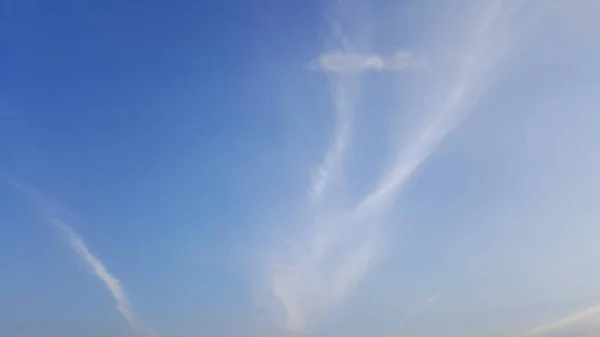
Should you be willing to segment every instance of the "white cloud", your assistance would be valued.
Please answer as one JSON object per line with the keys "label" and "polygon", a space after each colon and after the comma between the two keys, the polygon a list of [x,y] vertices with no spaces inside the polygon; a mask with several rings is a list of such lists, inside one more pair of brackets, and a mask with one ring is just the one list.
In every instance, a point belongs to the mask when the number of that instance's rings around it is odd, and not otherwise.
{"label": "white cloud", "polygon": [[327,150],[323,160],[317,169],[312,184],[310,191],[311,199],[317,204],[321,201],[334,173],[341,163],[344,153],[347,149],[350,138],[352,125],[353,105],[353,97],[354,92],[351,88],[351,83],[346,83],[352,79],[340,79],[333,84],[334,88],[332,93],[335,110],[336,124],[332,142]]}
{"label": "white cloud", "polygon": [[[341,164],[345,153],[349,145],[351,136],[354,105],[355,98],[358,94],[356,86],[356,78],[350,77],[332,78],[332,98],[335,110],[335,128],[333,134],[333,139],[321,163],[316,170],[310,192],[311,199],[317,204],[322,201],[324,193],[333,180],[333,176]],[[309,69],[317,70],[332,73],[355,73],[367,70],[388,71],[398,71],[408,68],[423,67],[424,63],[418,60],[410,52],[398,52],[389,56],[367,55],[348,52],[352,47],[348,39],[341,35],[345,52],[327,53],[322,55],[309,64]]]}
{"label": "white cloud", "polygon": [[422,67],[425,65],[425,62],[415,57],[411,52],[401,51],[388,55],[366,54],[347,52],[333,52],[325,53],[310,62],[308,66],[309,69],[332,73],[355,73],[365,71],[401,71],[407,69]]}
{"label": "white cloud", "polygon": [[109,272],[103,263],[95,256],[91,253],[82,238],[76,233],[66,224],[58,218],[55,218],[51,221],[65,234],[70,245],[96,276],[102,281],[113,297],[116,303],[116,309],[127,321],[134,330],[138,333],[145,336],[156,336],[156,333],[139,320],[134,313],[132,306],[119,280]]}
{"label": "white cloud", "polygon": [[436,149],[444,138],[458,126],[483,93],[500,58],[504,52],[504,47],[492,39],[493,30],[502,4],[502,0],[497,0],[490,3],[486,10],[473,29],[474,35],[464,53],[458,71],[457,77],[450,89],[434,110],[432,120],[398,157],[397,161],[390,172],[382,176],[378,188],[364,198],[355,211],[358,214],[377,212],[394,200],[401,188],[408,182],[412,175]]}
{"label": "white cloud", "polygon": [[155,332],[147,326],[135,315],[132,305],[127,296],[119,279],[109,272],[102,261],[92,254],[82,238],[68,225],[55,214],[63,212],[71,213],[67,209],[58,203],[44,196],[41,192],[30,186],[13,178],[11,183],[33,201],[46,216],[50,217],[53,224],[65,235],[68,242],[71,247],[81,259],[104,284],[115,300],[117,310],[137,333],[144,336],[153,337],[158,336]]}
{"label": "white cloud", "polygon": [[[495,1],[490,3],[483,15],[476,20],[472,28],[473,36],[463,53],[462,61],[459,65],[457,77],[437,107],[431,112],[432,120],[398,157],[396,163],[388,173],[381,176],[377,188],[365,196],[355,209],[335,215],[319,213],[315,218],[315,223],[307,229],[314,232],[298,243],[299,249],[289,252],[271,268],[270,287],[275,304],[274,309],[284,328],[291,333],[301,333],[313,323],[344,302],[372,265],[378,249],[377,235],[381,216],[388,210],[398,194],[415,172],[438,146],[442,140],[458,125],[484,92],[498,61],[503,54],[505,45],[494,40],[494,30],[502,1]],[[389,57],[348,53],[323,54],[310,64],[311,68],[328,72],[353,73],[365,70],[398,70],[423,64],[407,53],[399,53]],[[347,147],[346,133],[342,132],[341,140],[337,140],[329,152],[337,154]],[[321,191],[330,174],[329,169],[321,169],[320,180],[313,186],[314,190]],[[324,167],[330,166],[326,155]],[[433,296],[427,305],[436,301]]]}
{"label": "white cloud", "polygon": [[540,325],[518,335],[518,337],[525,337],[546,336],[555,333],[568,330],[577,330],[578,325],[588,326],[584,323],[588,323],[593,320],[596,324],[592,332],[597,334],[600,330],[598,324],[600,321],[600,305],[595,305],[552,322]]}

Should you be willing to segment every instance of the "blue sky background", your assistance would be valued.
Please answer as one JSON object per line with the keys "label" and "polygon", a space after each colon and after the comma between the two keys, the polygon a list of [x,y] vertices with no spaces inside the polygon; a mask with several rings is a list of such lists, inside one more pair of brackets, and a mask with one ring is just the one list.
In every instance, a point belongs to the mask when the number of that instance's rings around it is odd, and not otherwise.
{"label": "blue sky background", "polygon": [[600,207],[600,120],[599,113],[600,6],[593,0],[390,1],[169,1],[0,1],[0,335],[13,336],[383,336],[465,336],[564,337],[595,336],[600,330],[600,250],[598,244]]}

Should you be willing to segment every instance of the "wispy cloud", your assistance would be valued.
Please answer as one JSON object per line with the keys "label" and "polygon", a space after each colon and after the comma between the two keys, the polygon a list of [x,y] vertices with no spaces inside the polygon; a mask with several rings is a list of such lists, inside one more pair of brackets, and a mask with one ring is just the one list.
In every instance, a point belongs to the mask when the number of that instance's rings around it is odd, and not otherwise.
{"label": "wispy cloud", "polygon": [[60,218],[56,215],[62,212],[66,212],[70,213],[65,207],[43,195],[40,191],[20,181],[14,179],[10,182],[35,203],[45,216],[49,217],[51,221],[65,236],[68,242],[71,247],[96,277],[102,281],[113,297],[116,303],[116,309],[122,315],[132,328],[136,332],[141,335],[151,337],[157,336],[155,331],[142,322],[135,314],[132,305],[125,292],[120,280],[110,273],[102,261],[97,258],[89,249],[82,238],[67,224]]}
{"label": "wispy cloud", "polygon": [[365,71],[401,71],[412,68],[416,68],[425,66],[425,62],[413,55],[413,53],[406,51],[401,51],[388,55],[366,54],[347,52],[333,52],[325,53],[313,60],[308,65],[308,69],[332,73],[355,73]]}
{"label": "wispy cloud", "polygon": [[[472,29],[474,35],[464,50],[457,77],[438,107],[431,112],[432,120],[398,157],[396,163],[387,174],[382,175],[376,188],[364,197],[354,209],[344,213],[317,217],[313,226],[308,227],[315,232],[299,243],[299,249],[289,252],[271,268],[270,288],[276,304],[275,309],[284,328],[292,333],[303,332],[310,324],[309,319],[319,318],[345,301],[372,265],[378,249],[377,235],[379,220],[414,173],[438,146],[442,140],[459,124],[484,91],[492,71],[504,50],[502,45],[493,40],[493,30],[503,1],[495,1],[490,3],[483,15],[475,20]],[[343,54],[327,54],[312,62],[311,68],[336,73],[354,73],[364,70],[400,69],[415,65],[415,61],[407,54],[399,54],[387,59],[371,55]],[[328,177],[328,157],[314,189],[320,192]],[[334,145],[330,151],[335,154],[346,148],[346,134],[342,131],[339,145]],[[436,300],[432,297],[429,305]]]}
{"label": "wispy cloud", "polygon": [[[559,319],[558,320],[540,325],[518,335],[518,337],[526,337],[545,336],[562,331],[575,328],[577,325],[582,324],[593,319],[596,323],[600,323],[600,305],[595,305],[574,313]],[[600,332],[600,326],[596,325],[594,332],[596,333]]]}
{"label": "wispy cloud", "polygon": [[332,142],[326,152],[323,160],[316,170],[310,192],[311,199],[316,203],[322,201],[324,193],[333,179],[333,176],[343,160],[344,154],[348,148],[351,136],[355,97],[359,94],[357,84],[358,79],[351,75],[366,70],[383,70],[396,71],[423,66],[424,62],[418,60],[409,52],[399,52],[388,56],[368,55],[355,53],[346,51],[353,49],[349,41],[342,35],[341,39],[346,52],[328,53],[322,55],[309,64],[309,69],[318,70],[330,73],[332,82],[332,96],[335,112],[335,125]]}
{"label": "wispy cloud", "polygon": [[[332,139],[326,151],[322,161],[316,169],[312,180],[312,184],[309,190],[309,196],[313,204],[317,205],[321,202],[326,191],[332,180],[332,177],[342,162],[345,153],[350,142],[353,120],[355,97],[357,94],[357,78],[351,74],[342,74],[330,73],[331,91],[331,95],[334,107],[335,126]],[[342,21],[334,18],[330,18],[334,43],[338,44],[344,53],[351,53],[355,48],[344,31]],[[312,61],[307,67],[314,69],[315,61]]]}
{"label": "wispy cloud", "polygon": [[332,94],[335,111],[335,128],[332,141],[324,156],[323,160],[317,168],[316,172],[313,178],[312,186],[309,193],[313,202],[317,204],[322,201],[325,191],[333,177],[331,177],[342,162],[344,153],[347,149],[351,134],[353,114],[353,90],[350,88],[352,84],[347,82],[353,79],[334,79]]}
{"label": "wispy cloud", "polygon": [[311,70],[320,71],[330,74],[332,82],[332,96],[335,112],[335,126],[331,143],[321,163],[317,168],[313,178],[312,186],[309,193],[313,203],[317,204],[322,201],[325,192],[342,161],[345,153],[349,145],[351,136],[355,97],[359,94],[357,86],[358,79],[352,76],[364,71],[398,71],[425,66],[425,62],[421,60],[408,51],[401,51],[388,55],[366,54],[358,53],[348,37],[344,34],[343,25],[338,21],[332,19],[333,35],[341,46],[341,51],[324,53],[310,62],[306,67]]}
{"label": "wispy cloud", "polygon": [[490,80],[488,76],[496,65],[500,55],[504,52],[503,46],[492,43],[492,30],[500,10],[503,0],[496,0],[491,3],[473,29],[475,33],[463,55],[463,60],[459,66],[458,77],[439,105],[434,111],[432,120],[399,156],[391,171],[382,177],[377,188],[363,200],[356,209],[357,214],[368,213],[379,210],[393,201],[400,190],[409,180],[413,174],[436,149],[444,138],[458,126],[483,93],[481,88],[485,86]]}
{"label": "wispy cloud", "polygon": [[102,281],[113,297],[116,303],[116,308],[120,314],[124,317],[133,329],[139,334],[147,336],[156,336],[155,332],[138,319],[134,313],[133,308],[119,280],[114,275],[110,273],[102,262],[90,252],[87,246],[81,237],[76,233],[66,224],[58,218],[54,218],[51,222],[56,226],[65,234],[70,245],[78,255],[98,278]]}

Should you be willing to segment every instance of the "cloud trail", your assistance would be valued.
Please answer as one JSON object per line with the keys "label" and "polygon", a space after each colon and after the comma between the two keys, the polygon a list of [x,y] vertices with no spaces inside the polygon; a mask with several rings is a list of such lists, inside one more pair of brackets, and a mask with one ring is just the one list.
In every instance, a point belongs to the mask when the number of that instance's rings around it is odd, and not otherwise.
{"label": "cloud trail", "polygon": [[308,65],[310,69],[323,71],[329,73],[332,77],[332,96],[335,112],[335,128],[332,141],[316,171],[310,191],[310,195],[313,202],[318,204],[322,199],[336,169],[340,166],[350,141],[354,107],[354,96],[358,95],[354,84],[357,80],[354,76],[359,72],[365,70],[386,70],[397,71],[421,66],[425,64],[417,59],[409,52],[398,52],[392,55],[384,57],[376,55],[366,55],[350,52],[353,48],[342,34],[339,32],[345,52],[325,53]]}
{"label": "cloud trail", "polygon": [[149,337],[156,337],[157,335],[155,331],[143,323],[135,314],[132,306],[119,279],[109,272],[103,262],[93,255],[81,237],[68,225],[55,214],[62,212],[70,213],[67,209],[58,203],[44,196],[41,192],[22,182],[11,178],[11,183],[34,202],[44,215],[50,217],[53,225],[57,227],[65,236],[70,246],[96,277],[102,281],[113,297],[116,303],[116,309],[125,319],[134,331],[141,335]]}
{"label": "cloud trail", "polygon": [[459,68],[458,77],[443,100],[441,105],[435,109],[432,121],[427,125],[415,140],[410,143],[406,150],[401,153],[391,171],[382,177],[377,188],[360,203],[354,211],[359,215],[371,212],[386,206],[394,200],[400,190],[409,180],[412,175],[436,149],[444,138],[457,127],[482,93],[480,89],[475,89],[485,85],[481,80],[490,73],[494,65],[494,61],[498,59],[503,50],[490,41],[490,35],[500,10],[503,0],[497,0],[491,3],[474,29],[476,33],[465,53]]}
{"label": "cloud trail", "polygon": [[[458,68],[458,75],[439,106],[433,110],[432,119],[421,132],[398,157],[396,163],[389,172],[381,177],[377,186],[371,193],[367,194],[357,206],[349,212],[317,218],[311,229],[314,233],[300,242],[299,249],[288,253],[283,260],[278,260],[271,269],[270,288],[275,304],[275,311],[284,329],[293,334],[303,333],[312,322],[344,302],[372,265],[378,248],[377,237],[379,218],[394,201],[413,174],[436,149],[441,142],[464,118],[470,109],[484,93],[497,62],[505,51],[505,46],[492,39],[503,0],[498,0],[491,3],[473,27],[474,36],[468,43]],[[339,165],[339,158],[347,146],[347,132],[342,127],[319,170],[320,174],[312,189],[320,194],[327,183],[334,163]],[[340,104],[344,113],[339,120],[343,123],[348,121],[347,106]],[[339,101],[345,103],[345,95]]]}
{"label": "cloud trail", "polygon": [[353,103],[352,93],[349,87],[348,79],[340,79],[335,80],[334,88],[332,88],[332,93],[335,111],[335,129],[332,142],[326,152],[323,160],[317,169],[315,174],[310,192],[311,199],[316,203],[320,202],[327,187],[331,179],[331,175],[340,164],[344,153],[348,146],[352,125]]}
{"label": "cloud trail", "polygon": [[[352,125],[354,109],[354,99],[357,89],[355,86],[357,79],[353,74],[340,74],[330,73],[331,89],[331,94],[335,112],[334,114],[335,122],[333,137],[326,151],[321,163],[318,166],[312,178],[312,184],[309,190],[309,196],[313,204],[317,205],[323,200],[323,196],[330,183],[332,176],[341,163],[351,137]],[[343,53],[352,53],[355,48],[350,42],[344,31],[343,22],[338,18],[331,18],[332,34],[336,44],[340,46]],[[308,67],[312,66],[313,61]]]}
{"label": "cloud trail", "polygon": [[116,303],[116,309],[126,320],[132,328],[135,331],[141,335],[148,336],[156,336],[155,332],[140,321],[134,313],[132,305],[125,293],[120,281],[114,275],[110,273],[102,262],[90,252],[87,246],[80,236],[76,233],[66,224],[58,218],[54,218],[51,222],[56,226],[65,234],[70,245],[77,254],[98,278],[102,281],[113,297]]}
{"label": "cloud trail", "polygon": [[597,318],[596,322],[600,322],[600,305],[594,305],[583,310],[569,315],[556,321],[540,325],[532,329],[518,335],[518,337],[527,337],[542,336],[565,329],[573,327],[573,326],[584,322],[592,318]]}

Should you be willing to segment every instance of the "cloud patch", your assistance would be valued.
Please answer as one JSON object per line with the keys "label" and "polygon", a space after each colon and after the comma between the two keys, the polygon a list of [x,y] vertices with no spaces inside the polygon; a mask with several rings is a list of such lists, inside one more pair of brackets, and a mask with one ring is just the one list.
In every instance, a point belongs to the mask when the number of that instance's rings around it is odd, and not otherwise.
{"label": "cloud patch", "polygon": [[401,71],[407,69],[419,68],[425,66],[425,62],[414,56],[411,52],[404,51],[400,51],[389,55],[366,54],[341,52],[333,52],[325,53],[313,60],[308,65],[308,69],[330,73],[356,73],[366,71]]}

